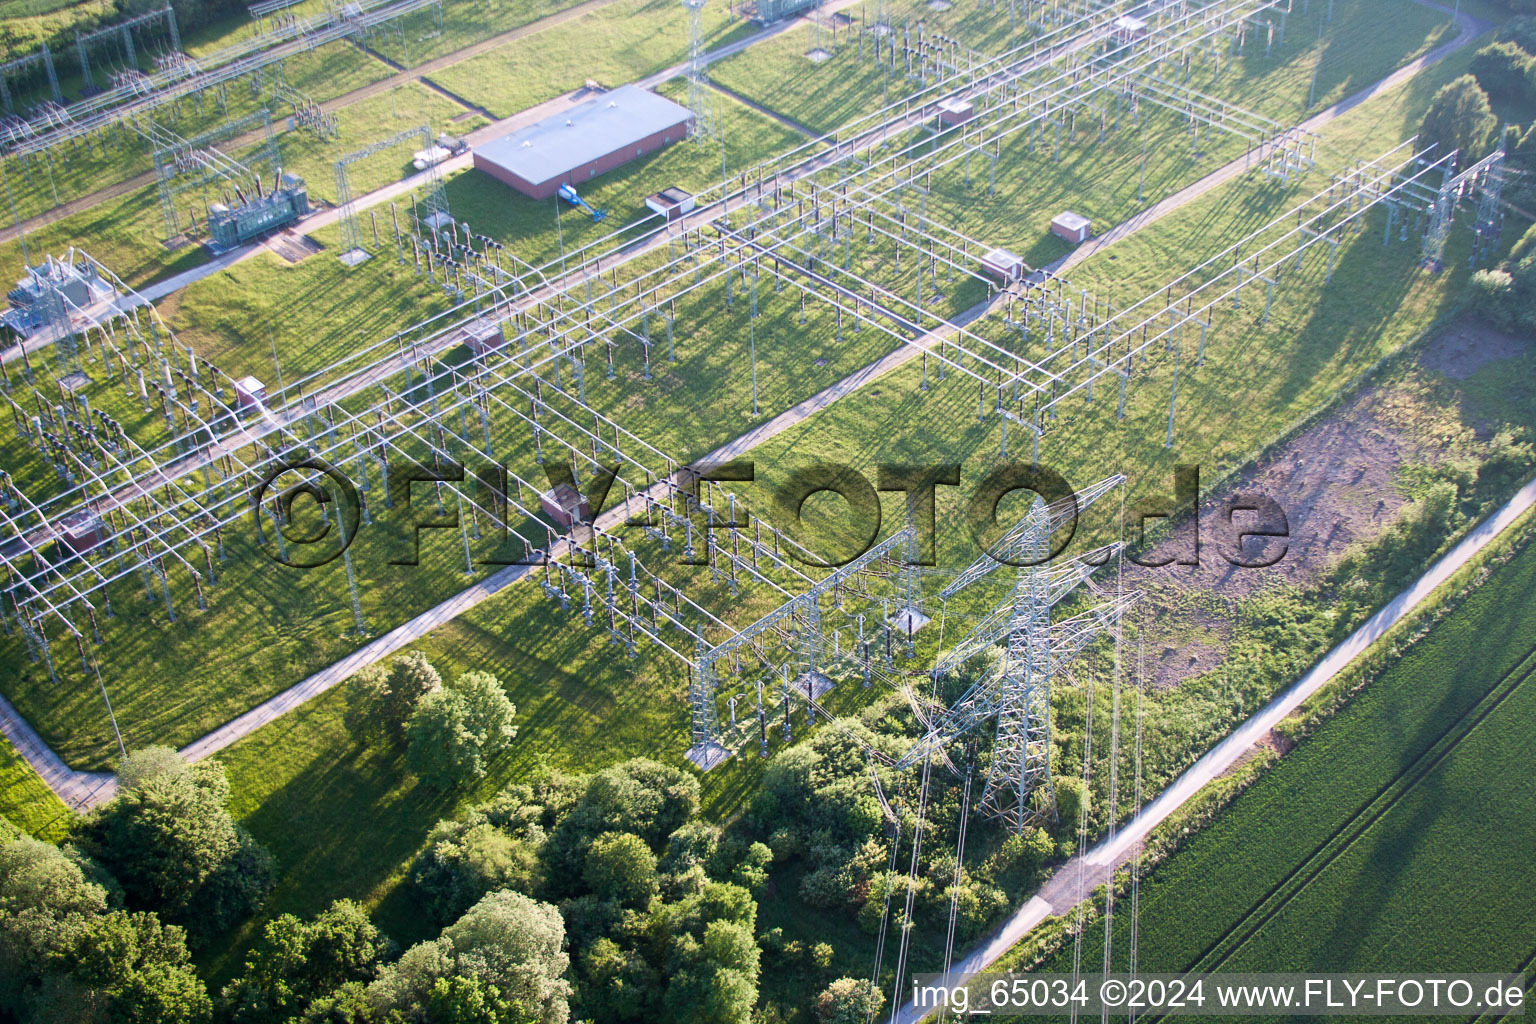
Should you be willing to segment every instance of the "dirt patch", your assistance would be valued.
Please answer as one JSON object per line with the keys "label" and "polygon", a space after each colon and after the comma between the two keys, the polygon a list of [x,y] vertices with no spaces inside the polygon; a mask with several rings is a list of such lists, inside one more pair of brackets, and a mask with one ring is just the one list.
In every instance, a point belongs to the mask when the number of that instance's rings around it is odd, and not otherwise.
{"label": "dirt patch", "polygon": [[1221,663],[1221,651],[1210,645],[1198,642],[1189,642],[1176,647],[1163,645],[1149,667],[1150,682],[1154,689],[1165,689],[1176,685],[1184,679],[1199,675],[1216,667]]}
{"label": "dirt patch", "polygon": [[1483,323],[1468,319],[1452,325],[1427,344],[1418,360],[1419,365],[1455,380],[1467,379],[1485,366],[1516,357],[1528,351],[1532,343],[1530,339],[1508,334]]}
{"label": "dirt patch", "polygon": [[[1127,566],[1127,585],[1144,590],[1153,613],[1147,627],[1146,668],[1151,685],[1164,689],[1220,668],[1226,646],[1233,636],[1238,603],[1269,587],[1311,585],[1352,546],[1375,538],[1390,524],[1409,499],[1399,488],[1405,466],[1435,466],[1457,443],[1458,428],[1411,390],[1385,386],[1361,391],[1328,415],[1215,491],[1202,479],[1198,565],[1172,563],[1161,567]],[[1288,534],[1285,538],[1237,537],[1259,525],[1261,512],[1235,511],[1227,522],[1228,505],[1252,505],[1255,495],[1270,498],[1283,514]],[[1188,560],[1193,553],[1192,532],[1187,525],[1152,548],[1151,556]],[[1233,564],[1228,557],[1251,564],[1278,559],[1273,565],[1253,569]],[[1460,342],[1451,341],[1449,351],[1459,351]]]}
{"label": "dirt patch", "polygon": [[1220,773],[1219,778],[1228,778],[1238,773],[1247,765],[1266,751],[1273,751],[1280,756],[1284,756],[1293,747],[1294,743],[1278,735],[1272,730],[1263,735],[1253,746],[1239,756],[1227,769]]}
{"label": "dirt patch", "polygon": [[1266,733],[1259,741],[1257,746],[1270,748],[1283,757],[1295,746],[1295,740],[1282,736],[1272,729]]}
{"label": "dirt patch", "polygon": [[[1355,542],[1376,536],[1408,500],[1396,487],[1398,470],[1407,463],[1434,462],[1434,454],[1418,441],[1401,411],[1379,389],[1369,389],[1352,398],[1340,408],[1201,502],[1199,564],[1136,570],[1135,575],[1164,580],[1181,589],[1198,588],[1230,600],[1248,597],[1263,587],[1281,583],[1305,586]],[[1238,535],[1262,525],[1263,512],[1238,510],[1226,517],[1227,504],[1248,504],[1255,495],[1270,498],[1283,514],[1288,536],[1281,538],[1246,537],[1239,545]],[[1153,551],[1154,556],[1190,557],[1191,547],[1187,526],[1180,537],[1161,542]],[[1232,564],[1234,560],[1255,564],[1277,559],[1272,566],[1253,568]]]}
{"label": "dirt patch", "polygon": [[290,264],[294,264],[309,256],[322,251],[323,246],[308,236],[286,231],[270,237],[266,244],[269,249]]}
{"label": "dirt patch", "polygon": [[806,52],[805,56],[814,63],[818,64],[830,59],[832,54],[826,50],[818,47],[810,50]]}

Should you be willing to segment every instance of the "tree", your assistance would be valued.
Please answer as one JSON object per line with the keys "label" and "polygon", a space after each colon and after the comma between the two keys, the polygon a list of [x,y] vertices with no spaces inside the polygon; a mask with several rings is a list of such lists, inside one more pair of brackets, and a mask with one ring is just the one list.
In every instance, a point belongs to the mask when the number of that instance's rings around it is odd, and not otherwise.
{"label": "tree", "polygon": [[583,1009],[588,1016],[607,1022],[648,1021],[655,1019],[655,1006],[660,992],[661,982],[660,974],[636,951],[623,949],[611,939],[605,937],[596,940],[587,947],[581,961],[581,981],[579,992]]}
{"label": "tree", "polygon": [[77,947],[78,940],[90,923],[109,909],[109,889],[89,877],[80,860],[50,844],[24,837],[0,846],[0,966],[0,1013],[20,1017],[57,953]]}
{"label": "tree", "polygon": [[817,998],[815,1008],[817,1024],[864,1024],[880,1011],[884,1001],[883,993],[866,979],[843,977],[831,983]]}
{"label": "tree", "polygon": [[525,893],[537,891],[543,877],[538,852],[544,833],[534,825],[530,834],[513,837],[477,813],[471,820],[445,820],[435,826],[413,867],[412,877],[422,898],[440,924],[454,920],[487,893],[507,887]]}
{"label": "tree", "polygon": [[516,710],[496,678],[485,672],[469,672],[459,677],[451,686],[429,693],[420,700],[410,718],[407,729],[410,742],[408,760],[413,770],[430,784],[444,788],[484,776],[490,761],[500,754],[517,733],[513,722]]}
{"label": "tree", "polygon": [[407,736],[407,723],[421,700],[442,688],[442,679],[422,652],[411,651],[395,658],[386,670],[375,664],[358,673],[352,699],[346,717],[346,726],[355,734],[369,738],[385,738],[394,743],[404,742]]}
{"label": "tree", "polygon": [[1529,54],[1536,54],[1536,18],[1525,16],[1513,18],[1500,27],[1496,34],[1496,39],[1513,43]]}
{"label": "tree", "polygon": [[730,880],[751,892],[755,897],[761,895],[765,889],[769,878],[768,868],[773,859],[773,852],[767,845],[760,842],[753,842],[745,851],[741,859],[731,871]]}
{"label": "tree", "polygon": [[179,757],[167,758],[162,748],[130,753],[121,774],[118,795],[92,813],[78,828],[83,847],[120,881],[130,908],[156,910],[167,922],[185,925],[194,937],[204,937],[227,926],[258,904],[272,884],[271,858],[232,819],[226,807],[228,785],[221,766],[212,760],[189,765]]}
{"label": "tree", "polygon": [[738,921],[714,920],[705,925],[701,939],[687,932],[676,937],[669,967],[670,982],[664,1002],[676,1021],[705,1020],[722,1024],[747,1024],[756,1001],[760,956],[750,925]]}
{"label": "tree", "polygon": [[177,750],[164,746],[152,746],[133,751],[124,758],[117,771],[117,783],[120,788],[141,789],[158,778],[184,774],[187,768],[187,762]]}
{"label": "tree", "polygon": [[455,973],[456,965],[452,943],[442,937],[418,943],[406,950],[398,960],[382,968],[377,979],[367,986],[366,993],[369,1002],[381,1018],[393,1013],[404,1014],[424,1008],[438,979]]}
{"label": "tree", "polygon": [[310,1005],[301,1019],[304,1024],[376,1024],[382,1020],[373,1003],[368,997],[366,987],[359,982],[348,982],[330,994],[318,999]]}
{"label": "tree", "polygon": [[540,1024],[563,1024],[569,1017],[570,986],[563,978],[570,961],[562,949],[566,933],[558,909],[507,889],[487,895],[441,934],[451,950],[458,972],[495,988],[514,1008]]}
{"label": "tree", "polygon": [[1421,124],[1419,144],[1426,146],[1434,143],[1438,147],[1434,157],[1442,157],[1453,151],[1459,151],[1458,166],[1465,167],[1481,159],[1487,152],[1497,126],[1497,119],[1492,111],[1487,95],[1472,75],[1463,75],[1442,87],[1434,96]]}
{"label": "tree", "polygon": [[427,1007],[427,1020],[432,1024],[511,1024],[534,1019],[512,1007],[494,986],[488,985],[472,977],[454,975],[437,980],[429,997]]}
{"label": "tree", "polygon": [[601,835],[593,843],[587,854],[584,871],[584,880],[598,898],[643,911],[659,891],[656,857],[639,837],[629,833],[609,832]]}
{"label": "tree", "polygon": [[1519,102],[1526,100],[1531,95],[1533,75],[1536,71],[1536,59],[1513,42],[1494,42],[1478,50],[1468,69],[1488,96]]}
{"label": "tree", "polygon": [[287,913],[266,924],[263,936],[247,960],[245,977],[226,990],[225,997],[237,1021],[287,1020],[304,1012],[317,1000],[326,997],[347,983],[372,981],[389,949],[389,941],[372,923],[364,909],[349,900],[338,900],[309,922]]}
{"label": "tree", "polygon": [[91,921],[82,929],[72,948],[55,954],[55,965],[61,976],[50,1001],[67,1003],[76,1008],[90,1007],[89,1016],[76,1009],[69,1016],[80,1024],[131,1022],[163,1024],[203,1024],[211,1019],[212,1003],[191,962],[182,928],[162,925],[155,913],[116,911]]}

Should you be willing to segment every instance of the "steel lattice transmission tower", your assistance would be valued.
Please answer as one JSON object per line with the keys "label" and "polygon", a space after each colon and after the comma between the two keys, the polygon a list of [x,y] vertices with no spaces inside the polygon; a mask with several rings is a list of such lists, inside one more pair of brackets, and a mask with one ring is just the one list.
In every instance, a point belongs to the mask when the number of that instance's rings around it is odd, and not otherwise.
{"label": "steel lattice transmission tower", "polygon": [[912,764],[937,753],[990,720],[996,722],[991,764],[979,806],[989,816],[1002,819],[1013,832],[1056,818],[1050,767],[1050,696],[1052,685],[1074,657],[1095,640],[1118,630],[1125,611],[1133,605],[1137,595],[1114,592],[1072,618],[1052,622],[1052,610],[1123,549],[1120,542],[1053,564],[1048,562],[1056,533],[1075,521],[1081,509],[1125,481],[1116,475],[1071,498],[1048,505],[1038,496],[1027,515],[939,594],[944,600],[1007,565],[1018,567],[1010,592],[962,639],[941,658],[933,671],[939,677],[1001,647],[1002,652],[964,695],[933,718],[924,738],[903,756],[901,764]]}
{"label": "steel lattice transmission tower", "polygon": [[703,45],[702,16],[705,0],[681,0],[688,13],[689,28],[688,105],[694,116],[693,133],[695,140],[702,142],[714,137],[716,129],[713,107],[705,82],[705,66]]}

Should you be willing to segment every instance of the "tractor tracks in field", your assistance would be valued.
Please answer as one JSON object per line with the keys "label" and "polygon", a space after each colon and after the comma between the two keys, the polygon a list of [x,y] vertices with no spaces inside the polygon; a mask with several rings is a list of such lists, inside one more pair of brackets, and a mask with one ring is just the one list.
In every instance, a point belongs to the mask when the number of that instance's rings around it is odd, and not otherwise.
{"label": "tractor tracks in field", "polygon": [[[1536,947],[1514,968],[1511,973],[1522,975],[1527,979],[1525,990],[1527,994],[1526,1004],[1529,1004],[1531,994],[1536,991],[1536,979],[1531,979],[1531,971],[1536,962]],[[1503,1021],[1511,1020],[1515,1015],[1511,1010],[1503,1010],[1494,1012],[1481,1014],[1470,1019],[1469,1024],[1492,1024]],[[1523,1010],[1520,1015],[1524,1015]]]}
{"label": "tractor tracks in field", "polygon": [[1278,882],[1226,932],[1202,950],[1190,966],[1191,971],[1212,972],[1236,954],[1317,877],[1340,858],[1449,757],[1499,707],[1536,673],[1536,645],[1532,645],[1512,668],[1498,679],[1474,704],[1449,724],[1429,747],[1407,764],[1363,805]]}

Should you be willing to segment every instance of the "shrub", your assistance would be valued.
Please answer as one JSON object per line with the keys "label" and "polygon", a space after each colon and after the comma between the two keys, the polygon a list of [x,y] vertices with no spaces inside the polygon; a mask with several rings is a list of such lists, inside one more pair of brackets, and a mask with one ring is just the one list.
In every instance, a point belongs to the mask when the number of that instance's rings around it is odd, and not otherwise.
{"label": "shrub", "polygon": [[788,827],[780,827],[772,832],[768,840],[768,844],[776,861],[784,861],[803,852],[804,846],[802,839],[796,831]]}
{"label": "shrub", "polygon": [[869,980],[845,977],[832,982],[817,998],[815,1008],[817,1024],[864,1024],[882,1009],[884,998],[883,993],[872,985]]}
{"label": "shrub", "polygon": [[1463,75],[1442,87],[1434,96],[1421,124],[1420,145],[1436,144],[1439,148],[1434,156],[1442,157],[1452,151],[1459,151],[1458,166],[1465,167],[1486,155],[1498,124],[1486,94],[1472,75]]}
{"label": "shrub", "polygon": [[820,909],[831,908],[844,902],[846,895],[840,876],[840,867],[836,865],[827,865],[809,872],[802,878],[799,890],[800,899],[809,906]]}
{"label": "shrub", "polygon": [[369,738],[386,738],[393,742],[405,742],[408,721],[423,698],[441,689],[442,683],[440,676],[422,653],[412,651],[395,658],[387,669],[375,664],[357,674],[355,688],[345,719],[348,729],[356,735]]}
{"label": "shrub", "polygon": [[1495,42],[1478,50],[1468,69],[1488,96],[1522,103],[1531,96],[1533,69],[1536,65],[1536,59],[1512,42]]}
{"label": "shrub", "polygon": [[1005,840],[999,853],[999,866],[1002,871],[1020,871],[1033,873],[1053,852],[1054,848],[1049,836],[1043,828],[1033,827],[1020,834],[1012,834]]}
{"label": "shrub", "polygon": [[1062,826],[1073,831],[1077,830],[1083,810],[1087,806],[1091,818],[1091,800],[1085,793],[1082,779],[1075,775],[1058,775],[1053,779],[1058,815]]}
{"label": "shrub", "polygon": [[484,672],[467,672],[450,686],[427,694],[420,700],[408,723],[410,766],[425,782],[444,788],[484,777],[490,761],[500,754],[516,734],[515,709],[496,677]]}

